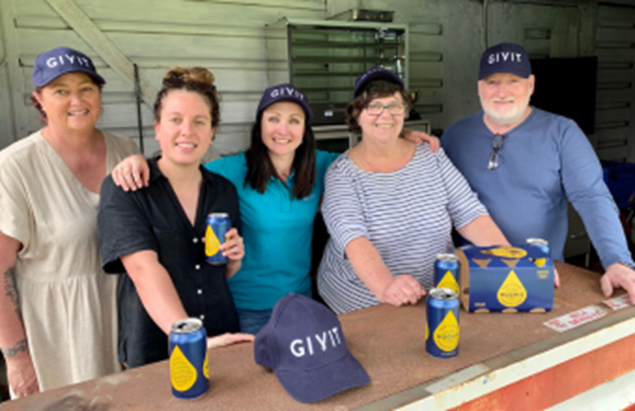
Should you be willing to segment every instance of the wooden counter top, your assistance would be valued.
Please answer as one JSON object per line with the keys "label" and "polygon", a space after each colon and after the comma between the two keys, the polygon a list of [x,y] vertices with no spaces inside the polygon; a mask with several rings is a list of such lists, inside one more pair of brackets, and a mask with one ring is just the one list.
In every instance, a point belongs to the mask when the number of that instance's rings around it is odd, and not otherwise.
{"label": "wooden counter top", "polygon": [[[347,391],[317,403],[309,405],[298,403],[288,395],[272,372],[256,364],[253,358],[253,343],[210,350],[210,390],[198,400],[179,400],[171,395],[167,361],[127,371],[3,404],[3,410],[53,410],[72,409],[66,406],[73,403],[91,404],[98,410],[195,410],[207,409],[228,410],[331,410],[344,411],[375,402],[374,410],[396,406],[394,401],[386,401],[386,397],[394,399],[397,393],[407,392],[403,399],[425,395],[416,388],[475,365],[481,367],[482,374],[496,367],[526,359],[533,353],[551,349],[591,333],[599,327],[593,322],[563,333],[556,332],[542,324],[548,320],[604,300],[599,283],[600,274],[557,262],[562,284],[555,294],[554,309],[547,314],[469,314],[462,310],[460,314],[461,337],[458,357],[447,360],[438,359],[427,354],[424,342],[425,304],[422,300],[417,306],[395,307],[383,305],[339,316],[351,351],[367,370],[371,378],[371,385]],[[635,316],[635,306],[613,312],[605,306],[604,324],[616,324]],[[621,290],[615,296],[625,293]]]}

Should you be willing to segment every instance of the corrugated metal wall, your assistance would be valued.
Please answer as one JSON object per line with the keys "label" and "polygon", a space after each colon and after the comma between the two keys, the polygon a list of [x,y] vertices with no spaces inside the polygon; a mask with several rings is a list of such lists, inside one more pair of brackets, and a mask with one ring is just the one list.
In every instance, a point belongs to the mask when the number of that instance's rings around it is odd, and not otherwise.
{"label": "corrugated metal wall", "polygon": [[[169,68],[176,65],[200,65],[208,68],[216,75],[218,88],[222,95],[221,125],[217,133],[215,148],[224,153],[239,151],[246,146],[246,130],[252,121],[259,97],[266,85],[266,56],[264,44],[264,26],[284,16],[318,19],[325,19],[325,5],[323,0],[202,1],[108,0],[74,0],[76,4],[130,61],[138,65],[140,73],[158,88],[163,74]],[[12,132],[20,138],[39,128],[39,119],[36,111],[30,107],[29,95],[33,89],[31,73],[36,56],[43,51],[62,45],[77,48],[93,58],[99,71],[107,81],[103,96],[104,109],[98,127],[133,138],[137,136],[137,116],[133,83],[126,81],[109,67],[99,56],[60,16],[45,0],[2,0],[1,9],[11,93],[11,104],[16,111],[12,115],[3,109],[1,121],[13,120]],[[157,147],[153,140],[152,113],[149,105],[144,105],[142,112],[145,140],[146,154],[152,153]],[[13,140],[6,137],[6,126],[2,143],[6,145]],[[0,93],[0,109],[8,101]],[[0,87],[3,78],[0,70]]]}
{"label": "corrugated metal wall", "polygon": [[483,5],[478,2],[465,0],[402,1],[386,0],[339,0],[327,2],[329,16],[354,7],[394,11],[394,23],[408,24],[410,29],[410,58],[409,65],[410,91],[418,91],[421,95],[414,108],[424,117],[430,120],[433,129],[444,129],[452,122],[479,109],[477,93],[477,77],[478,61],[483,48],[482,23]]}
{"label": "corrugated metal wall", "polygon": [[[635,150],[630,142],[634,135],[635,103],[634,83],[635,41],[635,0],[616,0],[598,3],[591,0],[475,1],[469,0],[263,0],[73,0],[77,6],[130,61],[137,64],[142,75],[157,88],[164,72],[173,65],[203,65],[216,73],[219,90],[223,93],[222,121],[214,147],[224,154],[246,148],[248,131],[260,93],[267,85],[264,26],[284,17],[320,20],[353,7],[394,11],[394,23],[409,24],[410,33],[409,88],[421,94],[415,108],[437,129],[443,129],[456,120],[480,109],[476,88],[478,61],[484,45],[506,40],[520,42],[535,56],[567,57],[597,55],[599,59],[597,133],[591,138],[602,158],[635,160]],[[109,83],[104,90],[104,112],[99,126],[117,133],[137,137],[137,120],[133,85],[118,74],[69,25],[49,4],[71,0],[0,0],[0,148],[39,128],[37,114],[30,106],[28,96],[32,89],[30,76],[35,57],[41,52],[60,45],[75,47],[92,56]],[[151,109],[144,104],[143,114],[146,154],[154,151]]]}
{"label": "corrugated metal wall", "polygon": [[618,7],[614,5],[600,5],[596,39],[596,50],[598,58],[598,73],[596,131],[598,139],[597,150],[600,157],[604,159],[615,160],[632,160],[635,156],[635,97],[635,6],[635,2],[631,1],[632,7]]}

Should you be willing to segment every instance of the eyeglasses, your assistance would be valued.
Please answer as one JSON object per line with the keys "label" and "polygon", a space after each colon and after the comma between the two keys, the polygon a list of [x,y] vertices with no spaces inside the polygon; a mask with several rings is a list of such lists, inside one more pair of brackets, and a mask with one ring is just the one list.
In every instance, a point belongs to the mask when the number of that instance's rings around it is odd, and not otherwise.
{"label": "eyeglasses", "polygon": [[500,156],[498,152],[502,148],[504,140],[508,137],[504,134],[495,134],[492,141],[492,152],[489,157],[488,164],[488,169],[491,170],[498,168],[500,161]]}
{"label": "eyeglasses", "polygon": [[370,116],[378,116],[382,114],[384,109],[386,108],[391,115],[405,115],[405,103],[393,103],[388,105],[384,105],[380,103],[371,103],[365,106],[365,108]]}

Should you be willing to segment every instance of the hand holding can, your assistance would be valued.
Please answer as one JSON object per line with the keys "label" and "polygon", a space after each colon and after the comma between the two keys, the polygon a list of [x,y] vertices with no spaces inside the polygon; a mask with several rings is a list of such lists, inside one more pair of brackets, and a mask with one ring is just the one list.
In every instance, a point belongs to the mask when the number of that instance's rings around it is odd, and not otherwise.
{"label": "hand holding can", "polygon": [[225,242],[221,244],[219,248],[223,256],[227,257],[231,261],[239,261],[243,258],[245,253],[244,248],[243,238],[239,234],[237,228],[231,228],[225,235]]}
{"label": "hand holding can", "polygon": [[228,259],[223,253],[220,247],[225,242],[226,234],[230,230],[231,222],[227,213],[210,213],[206,219],[205,242],[205,259],[207,263],[214,265],[222,265],[227,263]]}

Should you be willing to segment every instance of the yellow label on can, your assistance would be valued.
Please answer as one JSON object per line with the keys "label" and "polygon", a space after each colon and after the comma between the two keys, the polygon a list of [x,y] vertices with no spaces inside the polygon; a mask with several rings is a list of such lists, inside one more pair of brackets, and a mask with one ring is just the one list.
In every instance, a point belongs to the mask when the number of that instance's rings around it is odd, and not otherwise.
{"label": "yellow label on can", "polygon": [[206,351],[206,354],[203,366],[203,372],[205,377],[209,380],[209,371],[208,358],[208,354]]}
{"label": "yellow label on can", "polygon": [[208,226],[206,230],[205,237],[205,252],[206,256],[212,256],[216,254],[219,250],[220,242],[219,240],[210,226]]}
{"label": "yellow label on can", "polygon": [[497,247],[487,250],[480,251],[482,252],[480,253],[492,255],[499,257],[514,259],[519,259],[524,257],[528,254],[526,251],[520,248],[512,247]]}
{"label": "yellow label on can", "polygon": [[497,293],[498,300],[504,307],[516,307],[522,304],[527,299],[527,291],[513,270],[512,270],[502,284]]}
{"label": "yellow label on can", "polygon": [[178,391],[184,392],[190,389],[195,384],[198,375],[196,369],[182,352],[179,346],[176,345],[170,357],[170,373],[172,386]]}
{"label": "yellow label on can", "polygon": [[452,351],[457,348],[459,341],[459,324],[452,310],[448,312],[448,313],[435,330],[433,334],[434,341],[439,348],[444,351]]}
{"label": "yellow label on can", "polygon": [[460,292],[458,284],[455,278],[450,271],[449,272],[448,270],[439,283],[438,282],[437,288],[448,288],[456,292],[458,297],[459,294],[460,296]]}
{"label": "yellow label on can", "polygon": [[538,258],[533,260],[534,264],[539,267],[543,267],[546,264],[547,260],[546,258]]}

